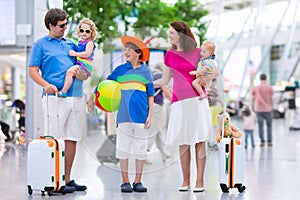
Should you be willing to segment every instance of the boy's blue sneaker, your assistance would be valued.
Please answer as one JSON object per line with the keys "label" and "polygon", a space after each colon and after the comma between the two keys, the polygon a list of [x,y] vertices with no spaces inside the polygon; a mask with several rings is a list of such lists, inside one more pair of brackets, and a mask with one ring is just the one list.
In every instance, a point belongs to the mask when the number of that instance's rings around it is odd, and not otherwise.
{"label": "boy's blue sneaker", "polygon": [[61,90],[61,92],[60,90],[57,94],[57,98],[58,97],[66,98],[67,97],[67,93]]}
{"label": "boy's blue sneaker", "polygon": [[133,183],[133,191],[138,192],[147,192],[147,188],[143,186],[141,182],[137,183]]}
{"label": "boy's blue sneaker", "polygon": [[121,186],[121,192],[126,193],[131,193],[133,190],[130,184],[131,183],[123,183]]}
{"label": "boy's blue sneaker", "polygon": [[66,186],[73,187],[77,190],[75,191],[84,191],[88,188],[84,185],[80,185],[76,184],[74,180],[71,180],[70,182],[66,184]]}

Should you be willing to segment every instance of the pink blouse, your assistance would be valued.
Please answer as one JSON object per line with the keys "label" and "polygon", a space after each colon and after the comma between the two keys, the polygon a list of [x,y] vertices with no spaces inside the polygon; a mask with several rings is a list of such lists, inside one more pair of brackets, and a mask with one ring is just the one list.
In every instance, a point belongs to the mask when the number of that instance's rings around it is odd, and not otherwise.
{"label": "pink blouse", "polygon": [[[167,51],[164,59],[164,62],[166,66],[170,67],[171,70],[173,75],[173,88],[172,103],[185,99],[194,97],[199,96],[198,92],[193,88],[192,83],[192,82],[195,78],[195,76],[189,75],[189,72],[195,70],[200,59],[200,48],[195,48],[194,50],[187,52],[180,51],[170,50]],[[206,94],[205,88],[203,88],[203,89]]]}
{"label": "pink blouse", "polygon": [[257,86],[253,88],[252,93],[252,94],[254,98],[254,107],[256,112],[271,112],[273,107],[273,100],[274,91],[272,87],[268,84],[266,80],[262,80],[260,84],[260,85]]}
{"label": "pink blouse", "polygon": [[256,117],[254,113],[252,111],[251,114],[248,116],[243,116],[243,129],[246,130],[254,130],[256,126]]}

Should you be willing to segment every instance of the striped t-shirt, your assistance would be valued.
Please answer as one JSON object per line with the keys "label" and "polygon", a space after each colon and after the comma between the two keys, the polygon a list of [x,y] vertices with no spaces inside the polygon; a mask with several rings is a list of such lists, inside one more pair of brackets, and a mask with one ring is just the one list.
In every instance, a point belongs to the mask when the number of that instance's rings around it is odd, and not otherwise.
{"label": "striped t-shirt", "polygon": [[129,61],[114,69],[112,73],[107,77],[107,79],[116,81],[120,83],[121,87],[121,101],[117,116],[117,120],[116,123],[128,122],[141,123],[145,123],[148,115],[148,96],[154,96],[154,89],[152,73],[149,67],[144,64],[137,68],[133,68]]}

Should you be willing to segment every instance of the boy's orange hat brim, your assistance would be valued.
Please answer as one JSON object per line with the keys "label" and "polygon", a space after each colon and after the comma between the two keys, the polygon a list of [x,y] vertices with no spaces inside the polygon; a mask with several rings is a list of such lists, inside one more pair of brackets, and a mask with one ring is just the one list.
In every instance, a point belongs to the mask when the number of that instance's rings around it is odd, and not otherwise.
{"label": "boy's orange hat brim", "polygon": [[139,36],[121,36],[121,40],[124,46],[129,42],[135,45],[143,52],[142,54],[142,58],[141,60],[145,62],[146,60],[147,62],[150,56],[150,52],[149,49]]}

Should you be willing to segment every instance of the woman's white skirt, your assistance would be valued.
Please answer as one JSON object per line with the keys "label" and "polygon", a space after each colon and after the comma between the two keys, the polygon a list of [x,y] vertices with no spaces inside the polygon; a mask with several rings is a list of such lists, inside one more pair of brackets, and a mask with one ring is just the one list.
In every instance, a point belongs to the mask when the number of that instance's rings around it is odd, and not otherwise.
{"label": "woman's white skirt", "polygon": [[172,104],[170,110],[170,115],[166,137],[166,144],[173,145],[190,145],[205,141],[208,139],[210,129],[212,125],[211,114],[209,108],[208,99],[206,98],[199,100],[199,97],[195,97],[193,98],[185,99]]}

